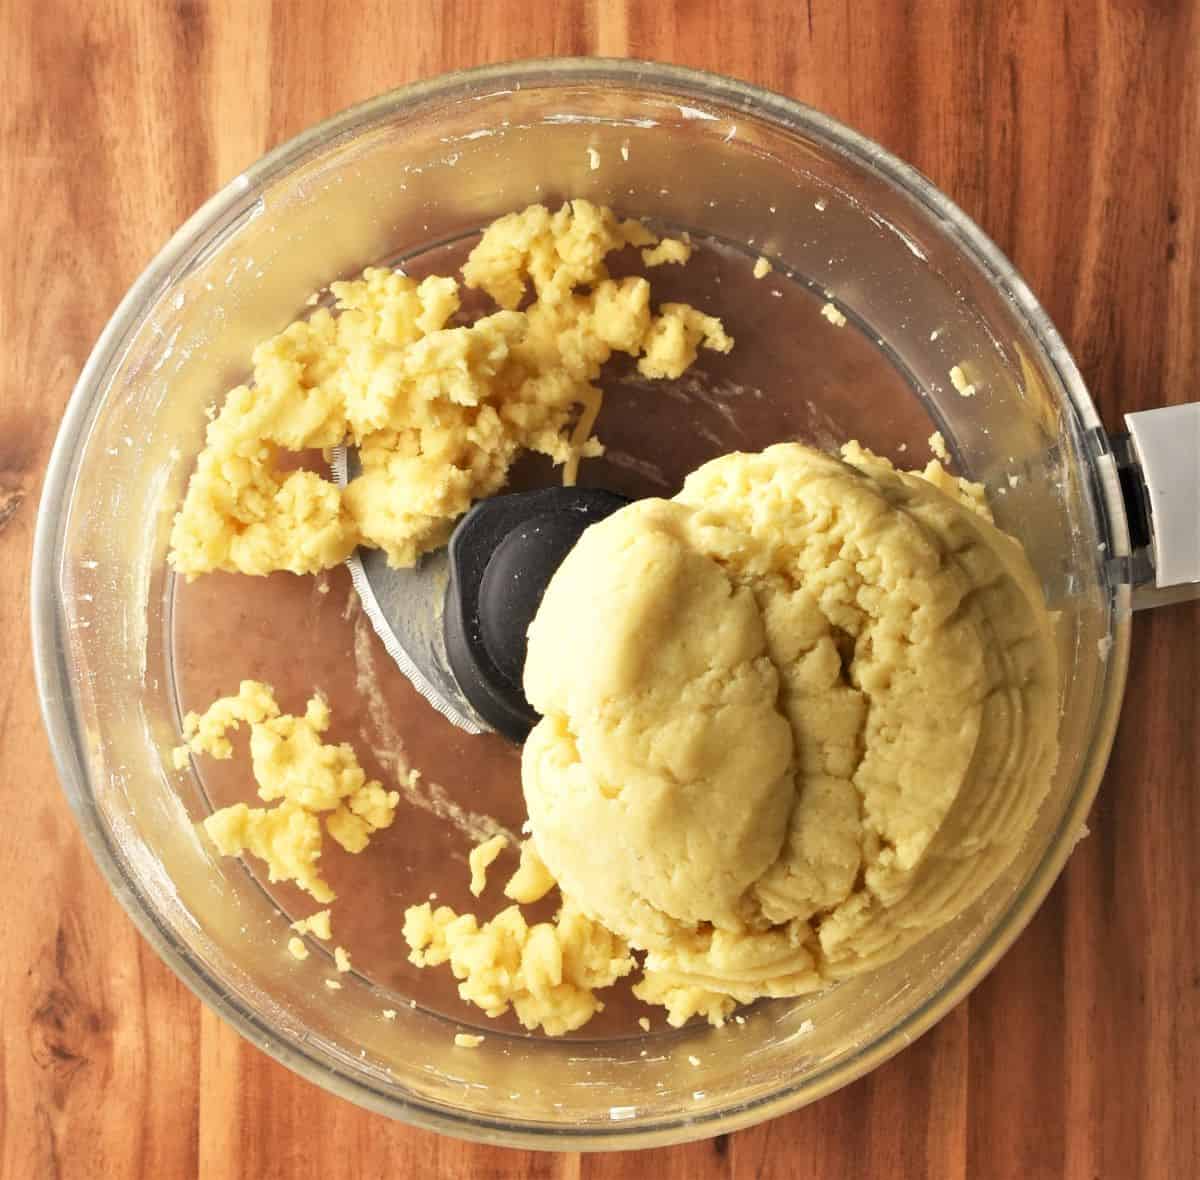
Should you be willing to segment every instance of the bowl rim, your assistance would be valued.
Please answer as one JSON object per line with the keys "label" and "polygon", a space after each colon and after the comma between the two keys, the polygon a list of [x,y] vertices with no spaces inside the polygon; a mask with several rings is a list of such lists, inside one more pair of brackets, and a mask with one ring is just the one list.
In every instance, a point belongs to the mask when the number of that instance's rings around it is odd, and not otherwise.
{"label": "bowl rim", "polygon": [[[1022,931],[1061,872],[1096,793],[1111,749],[1128,666],[1129,628],[1127,603],[1118,589],[1110,611],[1113,646],[1101,672],[1092,736],[1067,810],[1043,857],[975,952],[964,961],[938,992],[885,1032],[799,1084],[784,1084],[762,1097],[701,1116],[583,1126],[475,1115],[441,1104],[383,1091],[286,1040],[209,977],[194,956],[177,941],[125,864],[96,808],[81,750],[58,591],[64,513],[73,489],[77,456],[95,398],[154,296],[253,193],[331,142],[412,113],[428,103],[486,96],[516,89],[619,86],[724,106],[813,137],[876,173],[927,208],[964,252],[1014,304],[1059,380],[1078,428],[1107,445],[1095,407],[1061,336],[1016,269],[980,228],[924,175],[868,138],[816,109],[760,87],[706,71],[636,59],[580,57],[524,59],[446,73],[391,90],[317,123],[275,148],[230,181],[184,222],[131,286],[97,340],[71,394],[49,459],[35,529],[31,575],[31,624],[36,684],[44,723],[60,781],[94,859],[119,902],[159,956],[198,998],[276,1060],[337,1096],[422,1128],[486,1143],[555,1150],[624,1149],[665,1145],[730,1132],[794,1110],[862,1077],[928,1030],[977,985]],[[1108,482],[1093,478],[1091,489],[1115,554],[1128,551],[1125,505]]]}

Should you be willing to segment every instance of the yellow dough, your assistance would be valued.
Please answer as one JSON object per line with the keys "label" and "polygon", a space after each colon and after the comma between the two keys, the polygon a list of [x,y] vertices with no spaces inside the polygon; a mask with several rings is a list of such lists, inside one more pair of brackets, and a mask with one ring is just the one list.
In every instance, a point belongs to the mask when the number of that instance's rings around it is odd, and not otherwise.
{"label": "yellow dough", "polygon": [[[320,875],[318,865],[322,847],[321,816],[327,833],[351,854],[363,851],[374,832],[392,825],[400,793],[386,790],[377,780],[367,780],[352,748],[348,744],[330,745],[320,739],[331,723],[329,705],[318,695],[309,700],[304,716],[282,715],[270,685],[248,680],[242,682],[237,695],[218,699],[203,714],[189,713],[184,720],[185,745],[176,750],[176,764],[190,751],[228,760],[234,752],[227,731],[243,723],[249,725],[252,768],[261,799],[278,804],[270,808],[251,808],[241,803],[218,810],[204,820],[204,829],[222,855],[239,855],[246,850],[266,862],[270,881],[293,881],[320,903],[331,902],[337,896]],[[329,911],[322,911],[292,926],[300,933],[311,931],[321,938],[330,937]]]}
{"label": "yellow dough", "polygon": [[851,443],[839,460],[794,443],[755,454],[729,454],[693,472],[674,501],[640,501],[587,530],[553,578],[529,633],[525,693],[543,718],[525,744],[521,774],[536,849],[569,902],[646,954],[640,998],[664,1005],[674,1025],[699,1012],[719,1024],[734,1006],[762,995],[796,995],[885,962],[963,910],[1011,860],[1048,788],[1056,757],[1057,677],[1050,616],[1021,547],[993,526],[979,492],[932,467],[927,478],[902,472]]}
{"label": "yellow dough", "polygon": [[539,900],[553,889],[556,883],[537,853],[532,841],[526,841],[521,844],[519,867],[503,888],[505,896],[521,904],[531,904]]}
{"label": "yellow dough", "polygon": [[482,894],[486,886],[488,869],[506,847],[509,838],[502,834],[498,834],[476,846],[471,852],[468,859],[471,874],[470,891],[476,898]]}
{"label": "yellow dough", "polygon": [[566,900],[554,922],[528,925],[515,904],[481,926],[473,914],[460,915],[446,905],[434,909],[427,903],[407,909],[402,933],[412,949],[410,960],[420,967],[448,962],[459,983],[459,996],[495,1018],[512,1008],[526,1029],[542,1028],[548,1035],[560,1035],[580,1027],[604,1006],[594,993],[632,971],[634,963],[624,942]]}
{"label": "yellow dough", "polygon": [[[231,390],[208,433],[171,533],[169,561],[188,578],[215,569],[261,575],[278,569],[307,574],[339,564],[357,544],[381,548],[392,566],[407,566],[446,541],[457,517],[476,499],[501,490],[514,460],[523,449],[541,452],[564,467],[564,480],[573,483],[579,458],[603,451],[591,432],[602,398],[595,381],[614,350],[635,356],[647,377],[677,377],[694,361],[699,346],[727,352],[733,344],[718,321],[684,304],[667,304],[653,314],[648,281],[641,277],[609,278],[604,259],[617,248],[657,243],[657,237],[637,221],[619,222],[609,209],[579,199],[552,213],[540,204],[501,218],[488,228],[462,268],[465,284],[488,293],[502,309],[467,326],[450,326],[461,302],[454,278],[431,276],[419,282],[396,271],[369,268],[359,280],[331,284],[337,315],[324,307],[254,349],[252,382]],[[310,470],[286,470],[283,454],[330,448],[343,443],[355,444],[362,470],[344,491]],[[685,261],[690,246],[666,240],[654,260]],[[532,286],[533,301],[518,311]]]}

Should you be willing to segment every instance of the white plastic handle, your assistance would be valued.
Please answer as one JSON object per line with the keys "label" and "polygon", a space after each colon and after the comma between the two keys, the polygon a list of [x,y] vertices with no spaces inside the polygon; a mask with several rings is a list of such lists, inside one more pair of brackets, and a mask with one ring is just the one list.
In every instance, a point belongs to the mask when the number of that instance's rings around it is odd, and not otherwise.
{"label": "white plastic handle", "polygon": [[1155,587],[1160,590],[1172,589],[1171,600],[1200,597],[1200,402],[1126,414],[1125,421],[1149,503],[1150,513],[1149,528]]}

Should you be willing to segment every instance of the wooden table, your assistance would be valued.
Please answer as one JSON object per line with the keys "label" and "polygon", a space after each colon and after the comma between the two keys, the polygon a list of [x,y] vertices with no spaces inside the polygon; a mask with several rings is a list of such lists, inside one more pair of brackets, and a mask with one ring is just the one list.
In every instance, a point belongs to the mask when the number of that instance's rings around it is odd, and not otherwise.
{"label": "wooden table", "polygon": [[6,1180],[58,1177],[512,1176],[811,1177],[1049,1177],[1171,1180],[1200,1175],[1200,862],[1193,853],[1200,833],[1200,608],[1180,605],[1137,618],[1128,698],[1114,758],[1086,839],[1037,919],[987,981],[936,1029],[876,1073],[816,1106],[747,1132],[641,1157],[545,1155],[471,1146],[405,1128],[322,1093],[241,1040],[199,1004],[144,945],[96,872],[58,787],[33,696],[26,578],[42,471],[71,385],[116,301],[171,231],[209,194],[271,146],[348,104],[413,79],[490,60],[552,54],[638,55],[728,72],[799,98],[853,124],[925,171],[1013,257],[1061,329],[1112,429],[1124,411],[1196,397],[1200,388],[1200,9],[1195,2],[849,3],[547,0],[380,3],[115,0],[2,0],[0,13],[0,569],[0,874],[0,1172]]}

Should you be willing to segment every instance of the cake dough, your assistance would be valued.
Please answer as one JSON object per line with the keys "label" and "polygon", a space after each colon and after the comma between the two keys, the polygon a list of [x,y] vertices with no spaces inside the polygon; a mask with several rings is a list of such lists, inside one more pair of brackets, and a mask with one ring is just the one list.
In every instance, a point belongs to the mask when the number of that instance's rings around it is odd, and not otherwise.
{"label": "cake dough", "polygon": [[521,773],[534,845],[567,899],[646,955],[640,997],[666,1006],[673,1024],[700,1012],[719,1023],[737,1002],[809,991],[889,960],[970,905],[1012,858],[1047,790],[1056,756],[1057,682],[1051,619],[1020,545],[994,527],[979,496],[943,474],[941,489],[850,444],[840,459],[791,443],[758,454],[730,454],[692,473],[674,501],[641,500],[588,529],[554,576],[530,630],[524,689],[542,718],[525,743]]}

